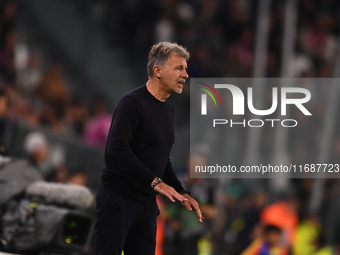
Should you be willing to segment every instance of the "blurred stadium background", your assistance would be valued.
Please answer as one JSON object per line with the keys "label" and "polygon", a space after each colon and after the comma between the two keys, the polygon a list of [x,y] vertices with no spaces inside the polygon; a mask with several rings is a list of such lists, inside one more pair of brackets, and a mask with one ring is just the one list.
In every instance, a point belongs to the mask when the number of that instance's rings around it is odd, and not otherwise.
{"label": "blurred stadium background", "polygon": [[[320,78],[339,77],[340,59],[338,52],[340,18],[340,2],[335,0],[291,0],[281,1],[259,0],[132,0],[121,1],[91,0],[1,0],[0,13],[0,135],[2,155],[25,159],[38,169],[45,180],[51,182],[70,183],[87,186],[95,195],[103,162],[103,152],[113,110],[122,93],[146,83],[146,61],[150,46],[159,41],[175,41],[188,48],[191,54],[188,72],[190,77],[307,77]],[[276,232],[275,228],[264,228],[269,225],[281,229],[280,236],[295,254],[340,254],[340,179],[291,179],[282,181],[265,179],[189,179],[189,88],[188,83],[182,95],[169,98],[175,109],[176,140],[171,157],[176,171],[186,186],[200,203],[206,220],[201,226],[196,222],[195,214],[186,212],[180,205],[169,204],[162,196],[158,198],[161,214],[158,220],[157,255],[192,254],[236,255],[241,253],[261,236]],[[284,141],[290,162],[297,164],[320,157],[326,163],[340,163],[340,146],[339,89],[331,86],[319,87],[307,87],[324,105],[314,111],[319,123],[311,123],[303,116],[297,115],[301,127],[293,134],[283,134],[268,130],[260,142],[269,153],[276,148],[277,141]],[[93,240],[84,248],[84,253],[93,255]],[[94,205],[86,212],[95,219]],[[229,144],[234,144],[240,137],[232,137]],[[333,109],[331,117],[327,118],[329,109]],[[261,254],[248,250],[246,254]],[[205,161],[199,157],[191,160]],[[242,139],[251,139],[255,134]]]}

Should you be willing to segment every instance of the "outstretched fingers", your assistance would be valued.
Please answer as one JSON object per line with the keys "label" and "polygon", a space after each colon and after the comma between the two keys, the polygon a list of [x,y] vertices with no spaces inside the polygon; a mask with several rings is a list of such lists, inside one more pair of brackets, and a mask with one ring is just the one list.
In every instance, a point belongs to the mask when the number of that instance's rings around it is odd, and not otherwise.
{"label": "outstretched fingers", "polygon": [[198,203],[197,202],[192,205],[192,206],[196,212],[198,220],[198,221],[202,223],[204,219],[204,218],[199,207]]}
{"label": "outstretched fingers", "polygon": [[169,198],[170,201],[175,202],[175,198],[176,199],[181,202],[187,202],[188,200],[188,199],[179,194],[177,191],[170,186],[162,182],[155,186],[154,190],[164,195]]}
{"label": "outstretched fingers", "polygon": [[175,202],[175,198],[176,199],[181,202],[187,202],[188,200],[181,195],[179,193],[169,186],[170,187],[169,191],[169,195],[166,196],[173,202]]}
{"label": "outstretched fingers", "polygon": [[193,208],[195,210],[197,215],[198,221],[202,223],[204,219],[204,218],[201,212],[198,202],[192,198],[187,202],[182,202],[182,203],[186,208],[188,211],[192,211]]}

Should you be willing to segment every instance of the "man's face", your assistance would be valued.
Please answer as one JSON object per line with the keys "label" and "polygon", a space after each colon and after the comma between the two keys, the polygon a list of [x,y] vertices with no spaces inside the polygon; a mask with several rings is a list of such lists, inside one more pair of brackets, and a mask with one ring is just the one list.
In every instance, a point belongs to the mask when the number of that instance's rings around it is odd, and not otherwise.
{"label": "man's face", "polygon": [[186,71],[187,67],[187,63],[186,59],[176,54],[171,54],[161,71],[160,83],[161,83],[164,90],[171,94],[174,93],[178,93],[178,94],[182,93],[183,86],[185,82],[185,81],[188,77],[188,75]]}

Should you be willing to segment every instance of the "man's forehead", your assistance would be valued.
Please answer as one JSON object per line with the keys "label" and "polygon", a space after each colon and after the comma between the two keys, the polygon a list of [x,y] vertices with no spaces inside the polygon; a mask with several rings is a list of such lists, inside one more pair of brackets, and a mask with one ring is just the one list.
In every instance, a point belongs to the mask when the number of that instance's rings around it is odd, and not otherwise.
{"label": "man's forehead", "polygon": [[176,65],[182,65],[186,66],[187,64],[187,62],[185,58],[175,53],[172,53],[168,59],[167,62],[167,64]]}

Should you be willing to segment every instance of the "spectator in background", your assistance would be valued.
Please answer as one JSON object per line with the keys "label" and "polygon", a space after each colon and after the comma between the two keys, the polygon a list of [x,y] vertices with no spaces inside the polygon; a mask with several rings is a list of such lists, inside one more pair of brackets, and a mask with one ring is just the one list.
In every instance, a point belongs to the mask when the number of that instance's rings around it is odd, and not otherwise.
{"label": "spectator in background", "polygon": [[105,102],[102,98],[98,98],[95,102],[93,108],[93,115],[88,123],[85,128],[83,136],[83,140],[87,145],[92,146],[103,147],[105,146],[110,127],[112,115],[107,112],[107,106]]}
{"label": "spectator in background", "polygon": [[38,55],[34,54],[29,58],[27,67],[22,70],[18,71],[17,78],[17,84],[24,94],[31,95],[34,90],[36,90],[39,85],[41,81],[42,73],[41,75],[40,64],[40,59]]}
{"label": "spectator in background", "polygon": [[82,172],[79,171],[71,173],[68,177],[68,183],[77,185],[86,186],[88,178],[86,174]]}
{"label": "spectator in background", "polygon": [[321,230],[320,220],[318,216],[316,215],[309,215],[306,220],[302,221],[297,230],[296,238],[294,242],[294,254],[305,255],[309,255],[313,253],[316,249],[315,245],[315,241],[319,235]]}
{"label": "spectator in background", "polygon": [[291,196],[285,201],[278,201],[273,204],[269,205],[262,210],[260,217],[261,222],[266,225],[271,225],[276,226],[282,230],[283,236],[283,242],[286,247],[287,251],[290,250],[296,236],[296,231],[299,223],[298,214],[298,210],[300,206],[300,202],[297,197]]}
{"label": "spectator in background", "polygon": [[266,225],[264,228],[263,233],[260,237],[255,240],[245,251],[240,254],[243,255],[288,255],[289,253],[288,254],[282,246],[281,247],[280,241],[282,233],[282,230],[278,227],[274,225]]}
{"label": "spectator in background", "polygon": [[48,127],[53,133],[58,134],[62,134],[67,135],[68,133],[67,127],[64,122],[65,108],[64,106],[57,104],[47,104],[42,113],[40,117],[41,119],[41,124]]}
{"label": "spectator in background", "polygon": [[62,183],[66,183],[68,182],[69,174],[68,170],[63,166],[59,166],[61,167],[58,167],[51,173],[49,177],[47,177],[47,181],[52,182]]}
{"label": "spectator in background", "polygon": [[333,252],[331,246],[327,244],[324,235],[322,227],[319,216],[316,214],[310,214],[306,219],[301,222],[297,230],[296,238],[294,242],[293,250],[293,254],[302,255],[332,255],[338,253]]}
{"label": "spectator in background", "polygon": [[5,88],[9,103],[9,105],[7,113],[7,118],[11,121],[18,121],[25,124],[29,125],[31,127],[35,127],[39,125],[40,123],[40,118],[39,113],[34,107],[31,101],[24,97],[16,87],[14,83],[6,83]]}
{"label": "spectator in background", "polygon": [[85,128],[87,121],[88,123],[89,116],[88,109],[86,105],[82,102],[79,100],[75,99],[69,106],[66,110],[65,116],[66,118],[67,125],[69,125],[70,129],[72,129],[75,134],[79,137],[84,133]]}
{"label": "spectator in background", "polygon": [[52,104],[57,106],[62,107],[66,105],[70,102],[71,96],[68,89],[69,87],[65,81],[63,75],[63,69],[60,63],[54,63],[50,65],[47,71],[44,75],[41,82],[40,86],[37,88],[36,93],[37,97],[44,102]]}
{"label": "spectator in background", "polygon": [[34,132],[27,135],[25,140],[24,143],[24,149],[28,157],[29,162],[34,166],[35,166],[39,169],[46,160],[48,156],[49,148],[49,146],[46,137],[40,132]]}
{"label": "spectator in background", "polygon": [[174,41],[175,37],[175,32],[174,25],[173,27],[174,22],[172,18],[172,14],[170,13],[165,13],[161,19],[156,23],[155,28],[155,35],[156,41]]}

